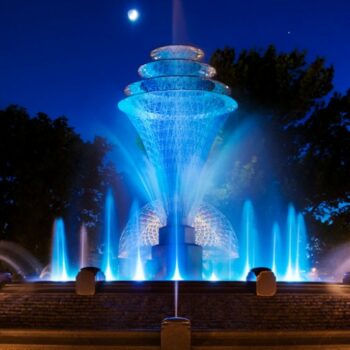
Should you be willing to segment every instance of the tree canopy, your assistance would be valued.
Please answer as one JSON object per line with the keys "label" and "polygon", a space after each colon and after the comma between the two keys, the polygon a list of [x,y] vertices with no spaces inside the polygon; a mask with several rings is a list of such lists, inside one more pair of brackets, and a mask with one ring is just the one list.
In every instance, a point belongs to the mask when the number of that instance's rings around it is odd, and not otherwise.
{"label": "tree canopy", "polygon": [[[240,125],[248,120],[254,120],[259,126],[260,132],[254,131],[253,147],[247,147],[242,155],[236,155],[227,174],[225,186],[227,200],[232,200],[246,196],[263,201],[273,182],[285,199],[293,202],[305,213],[313,239],[319,239],[329,247],[346,239],[350,229],[350,208],[347,204],[350,200],[350,90],[344,95],[333,92],[333,67],[326,65],[325,59],[319,57],[310,62],[305,51],[278,52],[273,45],[264,50],[244,50],[237,54],[234,48],[219,49],[212,55],[210,63],[217,69],[217,79],[232,87],[232,97],[238,101],[239,108],[234,118],[230,118],[224,129],[226,135],[232,133]],[[233,191],[239,187],[242,182],[241,192]],[[268,166],[263,165],[267,160]]]}
{"label": "tree canopy", "polygon": [[85,222],[92,229],[98,229],[106,188],[116,179],[116,173],[114,168],[111,164],[106,162],[105,157],[111,147],[104,138],[97,137],[91,142],[85,141],[69,126],[66,118],[62,117],[53,120],[43,113],[39,113],[34,117],[30,117],[26,110],[17,106],[10,106],[0,112],[0,239],[16,241],[28,249],[36,256],[45,262],[50,249],[51,230],[54,218],[58,216],[70,217],[77,223]]}

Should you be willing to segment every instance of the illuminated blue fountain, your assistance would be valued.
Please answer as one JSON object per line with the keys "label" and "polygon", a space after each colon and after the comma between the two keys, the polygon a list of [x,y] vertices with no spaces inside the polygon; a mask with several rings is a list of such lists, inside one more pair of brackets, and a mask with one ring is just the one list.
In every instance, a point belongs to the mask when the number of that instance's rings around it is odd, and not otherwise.
{"label": "illuminated blue fountain", "polygon": [[296,212],[292,205],[289,206],[284,226],[281,222],[275,221],[272,226],[271,234],[263,230],[264,234],[259,230],[251,201],[246,201],[243,207],[242,226],[239,238],[239,257],[235,263],[235,277],[240,280],[245,280],[250,269],[259,266],[270,268],[275,274],[278,280],[289,281],[300,281],[307,280],[307,275],[309,272],[309,268],[307,248],[307,233],[305,223],[302,214]]}
{"label": "illuminated blue fountain", "polygon": [[279,225],[276,221],[273,225],[272,232],[272,264],[271,268],[273,272],[277,275],[277,267],[280,263],[282,259],[283,253],[281,249],[282,249],[281,242],[281,236],[280,227]]}
{"label": "illuminated blue fountain", "polygon": [[113,196],[110,190],[107,193],[105,203],[105,219],[104,226],[105,224],[103,243],[103,249],[102,270],[104,273],[107,281],[116,280],[118,279],[117,269],[118,267],[116,261],[118,246],[118,241],[115,204]]}
{"label": "illuminated blue fountain", "polygon": [[240,278],[241,280],[245,280],[251,268],[256,267],[257,253],[256,249],[257,247],[257,231],[256,227],[254,210],[251,201],[246,201],[243,206],[242,231],[241,239],[240,244],[240,252],[241,260],[244,264],[243,265],[243,272]]}
{"label": "illuminated blue fountain", "polygon": [[[148,158],[147,162],[134,169],[137,179],[145,188],[147,202],[141,207],[135,201],[130,211],[128,222],[119,236],[116,218],[116,210],[112,193],[108,190],[105,200],[105,216],[98,267],[104,272],[107,280],[197,280],[245,280],[250,269],[261,266],[271,268],[279,280],[298,281],[306,279],[308,268],[306,230],[303,217],[290,205],[286,217],[271,217],[271,221],[264,220],[264,228],[259,223],[259,216],[255,212],[251,201],[244,202],[241,220],[236,223],[238,230],[234,230],[231,223],[222,212],[204,200],[205,191],[215,171],[221,171],[220,167],[209,168],[205,163],[216,135],[228,116],[237,108],[237,104],[230,96],[230,88],[212,79],[215,74],[215,68],[200,62],[204,53],[199,49],[188,46],[168,46],[151,51],[153,61],[140,67],[139,72],[142,80],[128,86],[125,90],[127,97],[119,102],[119,108],[127,114],[142,140]],[[70,274],[72,268],[68,266],[68,262],[63,221],[59,218],[55,224],[51,270],[51,280],[62,280],[73,279],[77,271]],[[86,228],[81,229],[80,268],[89,264],[89,253]]]}
{"label": "illuminated blue fountain", "polygon": [[66,281],[69,279],[68,272],[68,263],[67,252],[65,231],[64,224],[62,218],[57,218],[54,223],[53,234],[52,246],[51,271],[51,275],[50,279],[54,281]]}
{"label": "illuminated blue fountain", "polygon": [[237,104],[230,96],[230,89],[225,85],[211,79],[215,74],[215,68],[200,62],[204,55],[202,50],[188,46],[167,46],[152,51],[151,56],[154,61],[139,67],[139,73],[143,80],[129,85],[125,90],[127,97],[119,103],[119,108],[127,114],[141,138],[149,158],[155,170],[160,190],[160,198],[156,198],[165,214],[164,226],[159,229],[158,243],[152,247],[152,258],[154,266],[154,279],[170,279],[177,272],[177,278],[202,279],[202,248],[196,241],[196,234],[192,224],[201,204],[202,196],[199,180],[204,163],[214,139],[227,116],[237,108]]}
{"label": "illuminated blue fountain", "polygon": [[301,214],[296,214],[295,209],[290,205],[288,212],[287,226],[288,238],[288,255],[287,270],[284,278],[287,280],[299,281],[304,279],[302,274],[308,268],[308,264],[306,254],[305,254],[307,242],[306,237],[306,229],[304,219]]}

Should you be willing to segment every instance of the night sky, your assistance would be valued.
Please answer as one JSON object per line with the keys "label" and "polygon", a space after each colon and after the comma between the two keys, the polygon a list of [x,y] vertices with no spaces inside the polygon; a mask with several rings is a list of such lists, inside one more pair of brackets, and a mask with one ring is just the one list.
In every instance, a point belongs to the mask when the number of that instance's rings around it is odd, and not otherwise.
{"label": "night sky", "polygon": [[[0,109],[10,104],[18,104],[27,108],[31,115],[41,110],[53,117],[64,115],[68,117],[71,125],[85,138],[92,138],[96,133],[108,136],[111,130],[123,135],[124,123],[120,122],[126,118],[116,109],[117,102],[122,98],[124,86],[137,79],[137,67],[149,60],[149,52],[154,48],[172,43],[174,36],[184,43],[198,46],[205,50],[207,60],[215,49],[230,46],[237,48],[264,48],[271,43],[276,45],[279,50],[307,49],[310,60],[319,55],[325,57],[328,63],[335,66],[335,89],[344,92],[350,85],[350,47],[349,43],[350,27],[350,0],[247,0],[243,1],[225,0],[182,0],[183,11],[179,11],[179,2],[175,17],[172,0],[0,0]],[[127,11],[131,8],[137,8],[141,14],[139,20],[133,23],[128,20]],[[177,30],[173,32],[173,16]]]}

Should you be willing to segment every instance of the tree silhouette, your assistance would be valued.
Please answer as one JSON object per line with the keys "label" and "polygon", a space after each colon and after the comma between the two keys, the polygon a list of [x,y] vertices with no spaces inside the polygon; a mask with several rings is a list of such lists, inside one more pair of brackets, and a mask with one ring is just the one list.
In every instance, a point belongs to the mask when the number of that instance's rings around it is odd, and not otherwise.
{"label": "tree silhouette", "polygon": [[232,87],[232,97],[238,101],[240,107],[234,117],[229,120],[224,129],[226,136],[231,134],[243,123],[252,120],[259,125],[245,141],[244,152],[234,158],[226,176],[226,197],[228,201],[241,200],[247,196],[262,204],[266,201],[267,192],[273,187],[288,200],[292,201],[306,214],[313,236],[329,246],[344,240],[349,227],[350,208],[345,203],[350,201],[350,164],[349,154],[350,140],[349,136],[350,120],[350,92],[343,96],[337,92],[329,99],[332,89],[333,67],[327,66],[323,58],[317,58],[311,62],[307,61],[306,53],[297,50],[287,53],[278,53],[273,45],[263,51],[254,49],[241,51],[238,55],[232,47],[215,51],[210,62],[217,70],[217,79]]}
{"label": "tree silhouette", "polygon": [[111,164],[105,162],[105,157],[111,146],[102,138],[96,137],[93,142],[85,142],[68,124],[66,118],[62,117],[53,120],[43,113],[39,113],[31,119],[25,109],[14,106],[10,106],[0,112],[0,239],[13,240],[24,246],[45,263],[49,252],[52,224],[55,217],[59,216],[70,217],[77,224],[84,221],[91,229],[96,231],[100,222],[103,203],[103,196],[107,186],[115,181],[116,175],[114,168]]}

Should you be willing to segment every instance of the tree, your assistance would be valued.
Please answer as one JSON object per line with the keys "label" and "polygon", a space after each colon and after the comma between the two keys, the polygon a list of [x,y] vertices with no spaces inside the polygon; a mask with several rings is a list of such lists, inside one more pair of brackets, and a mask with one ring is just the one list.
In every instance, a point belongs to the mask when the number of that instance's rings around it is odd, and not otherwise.
{"label": "tree", "polygon": [[316,108],[303,127],[304,134],[300,137],[304,140],[303,153],[296,167],[296,175],[302,183],[304,188],[308,188],[308,194],[306,206],[312,218],[311,223],[313,230],[326,246],[327,248],[331,248],[338,244],[348,241],[350,230],[350,188],[349,183],[350,173],[350,89],[344,96],[335,93],[329,101],[327,105],[320,108]]}
{"label": "tree", "polygon": [[[333,67],[326,66],[324,58],[317,58],[311,62],[307,62],[306,53],[297,50],[287,53],[279,53],[271,46],[264,51],[254,50],[244,50],[237,55],[234,49],[228,48],[216,51],[209,62],[217,69],[217,79],[232,87],[232,97],[239,102],[239,108],[234,118],[230,118],[223,131],[225,136],[229,136],[243,124],[249,121],[258,128],[251,127],[244,143],[243,152],[231,159],[231,164],[227,171],[224,186],[227,201],[241,200],[247,196],[263,204],[271,188],[282,194],[284,198],[295,203],[307,216],[307,220],[316,235],[324,239],[331,236],[329,227],[321,224],[320,216],[324,217],[324,210],[341,206],[341,210],[333,210],[331,217],[334,223],[341,217],[349,219],[349,208],[341,204],[350,199],[348,177],[350,173],[349,152],[349,95],[334,94],[332,98],[328,97],[333,88]],[[342,232],[333,233],[333,240],[337,241],[346,233]]]}
{"label": "tree", "polygon": [[102,137],[96,137],[93,142],[83,141],[79,135],[69,126],[66,118],[62,117],[53,120],[43,113],[39,113],[31,119],[25,109],[15,106],[10,106],[0,112],[0,239],[17,241],[45,263],[49,252],[52,225],[55,217],[60,216],[73,218],[72,222],[78,223],[84,222],[93,230],[97,231],[101,220],[101,214],[106,187],[115,181],[117,175],[113,166],[105,161],[105,157],[111,146]]}

